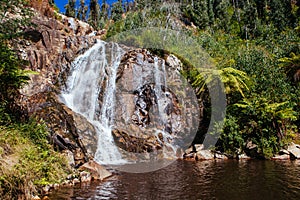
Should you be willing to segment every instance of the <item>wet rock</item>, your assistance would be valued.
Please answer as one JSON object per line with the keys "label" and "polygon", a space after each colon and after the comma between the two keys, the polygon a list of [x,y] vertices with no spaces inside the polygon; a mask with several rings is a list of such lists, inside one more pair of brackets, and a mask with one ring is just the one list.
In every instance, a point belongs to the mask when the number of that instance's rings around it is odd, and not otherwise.
{"label": "wet rock", "polygon": [[292,159],[300,159],[300,145],[292,143],[288,146],[288,147],[287,151],[289,152]]}
{"label": "wet rock", "polygon": [[72,180],[73,185],[80,183],[80,180],[77,178],[76,178]]}
{"label": "wet rock", "polygon": [[177,148],[176,153],[176,157],[180,159],[182,158],[182,155],[184,155],[184,152],[182,148]]}
{"label": "wet rock", "polygon": [[286,155],[284,154],[289,155],[290,155],[290,152],[289,151],[285,149],[281,149],[278,153],[280,154],[278,155]]}
{"label": "wet rock", "polygon": [[112,176],[112,174],[99,164],[94,161],[89,161],[80,167],[79,170],[88,171],[89,171],[93,180],[101,180],[101,181],[108,177]]}
{"label": "wet rock", "polygon": [[72,114],[74,119],[74,124],[80,137],[80,141],[82,145],[85,149],[86,151],[85,153],[88,158],[92,159],[94,154],[96,153],[98,141],[97,133],[95,127],[89,122],[88,122],[86,118],[81,115],[78,114],[73,112]]}
{"label": "wet rock", "polygon": [[204,145],[202,144],[195,144],[194,147],[195,145],[195,150],[196,152],[200,151],[204,149]]}
{"label": "wet rock", "polygon": [[40,197],[36,195],[32,197],[31,200],[40,200]]}
{"label": "wet rock", "polygon": [[77,167],[82,165],[85,161],[85,156],[83,152],[82,152],[80,148],[76,148],[74,155],[75,166]]}
{"label": "wet rock", "polygon": [[80,181],[83,183],[90,182],[92,179],[92,177],[90,173],[85,171],[81,171],[83,172],[80,172]]}
{"label": "wet rock", "polygon": [[65,187],[72,187],[73,185],[73,184],[72,180],[68,180],[64,181],[61,185]]}
{"label": "wet rock", "polygon": [[51,186],[49,185],[47,185],[43,187],[42,190],[43,194],[48,194],[50,192],[51,188]]}
{"label": "wet rock", "polygon": [[58,189],[59,188],[59,184],[55,183],[53,186],[54,189]]}
{"label": "wet rock", "polygon": [[245,152],[248,155],[253,158],[261,158],[262,156],[258,151],[258,146],[251,141],[248,141],[246,145]]}
{"label": "wet rock", "polygon": [[189,147],[189,148],[185,150],[185,154],[189,154],[195,152],[195,150],[194,146],[193,146]]}
{"label": "wet rock", "polygon": [[289,160],[290,159],[290,155],[286,154],[282,154],[284,155],[276,155],[271,158],[273,160]]}
{"label": "wet rock", "polygon": [[227,160],[229,158],[227,156],[220,152],[215,152],[214,154],[214,158],[217,159]]}
{"label": "wet rock", "polygon": [[[168,62],[161,58],[157,57],[145,49],[134,49],[127,52],[123,57],[117,73],[116,108],[115,125],[117,129],[122,130],[136,137],[146,139],[154,134],[142,130],[132,131],[131,127],[134,126],[138,129],[152,129],[170,134],[172,137],[167,138],[159,139],[161,143],[171,142],[170,138],[177,138],[172,142],[184,143],[188,133],[193,131],[194,123],[200,122],[197,117],[197,109],[192,108],[193,103],[190,97],[186,92],[186,87],[182,88],[183,82],[179,72],[175,66],[180,62],[175,62],[175,58],[170,58]],[[194,135],[192,134],[189,144],[180,144],[179,146],[186,148],[192,142]],[[195,121],[188,119],[191,116],[195,116]]]}
{"label": "wet rock", "polygon": [[214,157],[214,153],[213,153],[209,150],[200,150],[202,151],[198,151],[196,154],[196,159],[199,160],[213,160],[215,156]]}
{"label": "wet rock", "polygon": [[162,149],[161,143],[159,141],[157,137],[153,136],[146,136],[145,138],[141,138],[134,136],[130,135],[126,132],[121,130],[114,129],[112,132],[116,145],[122,149],[128,152],[139,153],[147,153],[152,152],[156,150]]}
{"label": "wet rock", "polygon": [[241,160],[245,160],[252,159],[250,157],[245,154],[240,154],[239,156],[238,154],[238,159]]}
{"label": "wet rock", "polygon": [[185,154],[184,153],[183,158],[184,160],[193,161],[199,160],[198,159],[197,154],[193,152]]}
{"label": "wet rock", "polygon": [[182,69],[182,64],[180,60],[175,56],[171,54],[167,57],[166,62],[167,64],[174,69],[178,71],[181,71]]}

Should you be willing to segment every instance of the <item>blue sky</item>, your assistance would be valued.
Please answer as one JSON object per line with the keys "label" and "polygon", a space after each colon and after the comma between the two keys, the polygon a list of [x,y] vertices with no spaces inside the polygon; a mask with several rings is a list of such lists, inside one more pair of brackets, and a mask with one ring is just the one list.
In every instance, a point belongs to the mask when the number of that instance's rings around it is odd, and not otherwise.
{"label": "blue sky", "polygon": [[[68,0],[56,0],[54,1],[57,6],[59,7],[61,13],[64,13],[65,11],[64,7],[68,2]],[[113,4],[111,3],[118,1],[116,0],[109,0],[105,1],[109,4]],[[89,0],[86,0],[86,4],[88,5],[89,4]],[[103,2],[101,1],[103,0],[99,0],[99,3]],[[79,3],[79,1],[81,0],[77,0],[78,5]]]}

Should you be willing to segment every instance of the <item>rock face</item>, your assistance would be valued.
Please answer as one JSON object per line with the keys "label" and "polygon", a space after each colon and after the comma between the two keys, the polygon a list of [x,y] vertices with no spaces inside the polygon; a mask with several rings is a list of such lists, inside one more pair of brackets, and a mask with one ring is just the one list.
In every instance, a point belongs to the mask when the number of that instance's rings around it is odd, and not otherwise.
{"label": "rock face", "polygon": [[73,155],[75,163],[75,166],[79,166],[87,161],[93,157],[95,150],[97,146],[97,139],[94,128],[85,118],[78,114],[74,112],[59,101],[55,93],[49,91],[47,97],[40,96],[46,102],[33,114],[37,117],[45,122],[51,133],[50,140],[58,150],[69,150]]}
{"label": "rock face", "polygon": [[24,28],[24,37],[10,45],[17,51],[20,58],[28,61],[28,69],[39,73],[36,75],[31,75],[29,84],[24,87],[21,91],[21,97],[19,104],[29,116],[33,116],[44,121],[47,125],[51,134],[50,139],[57,149],[64,150],[68,150],[68,156],[71,164],[72,162],[70,151],[73,155],[74,165],[78,166],[82,164],[92,157],[92,152],[94,152],[97,144],[97,140],[94,128],[81,116],[75,113],[59,102],[58,96],[60,89],[69,73],[72,61],[95,43],[96,39],[100,39],[100,36],[95,36],[93,28],[86,23],[55,13],[47,1],[30,1],[31,6],[36,10],[32,22],[36,25]]}
{"label": "rock face", "polygon": [[44,16],[51,17],[55,16],[54,15],[54,9],[50,6],[49,1],[45,0],[33,0],[29,1],[31,7],[33,8]]}
{"label": "rock face", "polygon": [[168,56],[165,60],[154,55],[145,49],[136,49],[127,52],[124,56],[118,69],[116,87],[117,85],[116,96],[116,103],[115,130],[113,134],[116,142],[120,148],[129,152],[152,152],[154,149],[159,150],[168,143],[177,145],[181,147],[187,147],[192,141],[196,133],[199,121],[197,109],[197,103],[193,101],[193,92],[190,88],[186,86],[184,81],[180,75],[181,63],[175,56]]}

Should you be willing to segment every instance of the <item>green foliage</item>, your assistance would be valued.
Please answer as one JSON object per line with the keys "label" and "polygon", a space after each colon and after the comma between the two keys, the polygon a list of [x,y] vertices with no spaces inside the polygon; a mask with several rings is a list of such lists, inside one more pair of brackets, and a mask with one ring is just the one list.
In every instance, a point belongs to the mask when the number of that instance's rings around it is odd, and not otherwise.
{"label": "green foliage", "polygon": [[97,29],[99,27],[100,13],[100,6],[97,0],[91,0],[89,6],[90,11],[88,17],[88,23],[92,26]]}
{"label": "green foliage", "polygon": [[218,143],[218,148],[222,151],[234,157],[237,157],[241,152],[245,145],[245,141],[242,132],[240,131],[240,127],[236,118],[232,116],[227,116],[225,120],[224,125],[222,128],[220,137]]}
{"label": "green foliage", "polygon": [[258,145],[259,152],[266,157],[270,157],[278,151],[282,145],[281,139],[290,135],[293,129],[292,122],[297,119],[297,113],[293,111],[293,106],[289,101],[277,103],[273,103],[266,99],[254,95],[251,99],[245,99],[240,103],[234,104],[240,114],[239,119],[239,123],[241,128],[241,132],[245,135],[246,139],[251,141]]}
{"label": "green foliage", "polygon": [[[244,40],[230,34],[226,34],[222,31],[216,31],[213,35],[205,31],[198,32],[198,41],[213,58],[216,68],[215,70],[207,69],[201,73],[196,75],[197,80],[194,82],[194,86],[201,86],[202,90],[206,88],[206,84],[213,80],[213,75],[220,77],[227,90],[227,115],[220,139],[217,146],[225,152],[235,155],[245,150],[247,142],[251,141],[258,146],[258,152],[261,157],[270,157],[294,138],[297,130],[299,115],[299,92],[291,83],[285,73],[286,70],[291,68],[298,69],[297,60],[297,54],[292,53],[289,57],[282,57],[285,55],[289,56],[288,52],[299,52],[299,45],[296,41],[299,36],[292,30],[281,34],[275,38],[269,38],[261,42],[260,38],[254,41]],[[221,71],[227,68],[236,70],[240,74],[238,79],[231,75],[238,75],[224,73],[225,78],[222,78]],[[229,85],[237,86],[234,82],[241,79],[241,86],[231,91]]]}
{"label": "green foliage", "polygon": [[26,84],[29,79],[29,75],[33,73],[32,71],[24,70],[21,69],[22,63],[24,64],[24,61],[18,59],[13,51],[8,48],[7,46],[0,42],[0,61],[1,59],[0,67],[0,92],[1,90],[0,97],[0,124],[9,123],[12,117],[21,118],[17,105],[15,101],[18,97],[19,93],[19,89],[25,84]]}
{"label": "green foliage", "polygon": [[211,4],[207,5],[209,4],[208,3],[206,0],[197,0],[199,1],[194,1],[194,3],[193,4],[189,4],[185,7],[183,9],[184,16],[188,18],[197,26],[202,29],[206,28],[209,24],[210,18],[211,18],[212,18],[212,12],[210,17],[208,12],[212,10],[207,7],[210,5],[211,7]]}
{"label": "green foliage", "polygon": [[0,166],[0,199],[30,199],[35,193],[35,195],[41,192],[41,187],[47,184],[58,183],[63,180],[70,171],[70,170],[66,161],[61,155],[53,150],[46,140],[46,135],[50,134],[45,130],[45,125],[37,123],[33,119],[29,123],[17,124],[13,124],[8,127],[0,126],[0,149],[2,149],[0,156],[1,163]]}
{"label": "green foliage", "polygon": [[77,13],[76,17],[81,20],[84,21],[86,21],[88,9],[88,6],[85,5],[85,1],[84,0],[80,0],[80,6]]}
{"label": "green foliage", "polygon": [[115,21],[117,21],[122,19],[122,15],[124,12],[122,5],[122,1],[119,0],[119,1],[113,4],[112,6],[111,15],[111,19]]}
{"label": "green foliage", "polygon": [[74,17],[76,16],[76,12],[75,8],[76,0],[68,0],[68,4],[65,5],[65,9],[66,9],[65,15],[69,17]]}
{"label": "green foliage", "polygon": [[[193,86],[200,88],[197,93],[201,93],[204,92],[206,88],[205,86],[209,84],[215,84],[213,83],[216,79],[220,79],[221,81],[224,85],[225,93],[229,94],[233,92],[239,92],[244,98],[244,94],[243,90],[249,90],[250,79],[245,72],[235,69],[231,67],[225,67],[227,68],[219,69],[200,69],[200,73],[196,76],[196,80],[193,82]],[[229,62],[234,62],[233,60],[229,60]]]}
{"label": "green foliage", "polygon": [[278,60],[281,62],[281,66],[284,67],[287,74],[292,80],[298,82],[300,78],[300,54],[297,55],[293,53],[291,53],[290,57],[285,57]]}
{"label": "green foliage", "polygon": [[0,7],[0,41],[6,40],[7,39],[11,39],[22,34],[22,28],[30,23],[30,21],[32,14],[31,10],[27,7],[28,1],[20,0],[1,0]]}
{"label": "green foliage", "polygon": [[269,4],[271,11],[269,17],[270,15],[270,20],[274,25],[280,31],[284,30],[286,27],[293,27],[295,22],[295,19],[292,12],[292,6],[291,1],[287,0],[273,0],[269,2]]}

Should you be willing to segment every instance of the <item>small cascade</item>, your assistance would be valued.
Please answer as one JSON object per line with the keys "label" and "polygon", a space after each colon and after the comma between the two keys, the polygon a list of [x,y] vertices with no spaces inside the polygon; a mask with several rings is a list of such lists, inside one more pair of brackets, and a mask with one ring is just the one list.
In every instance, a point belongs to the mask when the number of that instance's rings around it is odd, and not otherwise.
{"label": "small cascade", "polygon": [[121,59],[124,52],[117,44],[113,43],[113,47],[111,51],[112,63],[110,69],[110,73],[108,74],[108,78],[107,85],[104,92],[104,97],[100,117],[101,126],[97,126],[101,128],[100,133],[100,137],[98,143],[98,147],[97,151],[95,155],[95,160],[102,164],[107,164],[107,162],[110,164],[117,164],[126,163],[126,161],[122,159],[122,157],[117,147],[114,142],[113,138],[111,134],[114,117],[115,96],[116,88],[116,82],[117,70],[120,64]]}
{"label": "small cascade", "polygon": [[159,66],[160,66],[157,57],[155,57],[154,60],[154,64],[155,70],[154,74],[155,84],[155,88],[154,88],[157,99],[158,111],[160,121],[161,125],[165,124],[166,122],[166,118],[164,114],[164,110],[166,101],[165,97],[166,98],[165,94],[162,90],[162,88],[166,88],[166,73],[164,63],[161,66],[162,69],[160,71]]}
{"label": "small cascade", "polygon": [[[111,49],[107,49],[108,44],[103,41],[98,41],[96,44],[82,55],[77,58],[72,64],[73,71],[71,75],[67,80],[66,89],[61,96],[64,103],[74,111],[81,114],[88,119],[88,121],[94,125],[98,133],[99,138],[98,141],[98,148],[95,157],[96,161],[102,164],[118,164],[126,162],[124,161],[118,149],[114,143],[113,138],[111,134],[112,124],[114,116],[115,90],[116,88],[115,83],[117,70],[124,52],[117,44],[111,43]],[[103,94],[102,107],[99,106],[99,93]]]}
{"label": "small cascade", "polygon": [[163,138],[165,148],[163,148],[164,157],[167,158],[174,157],[177,147],[173,146],[173,140],[172,142],[174,136],[169,133],[173,132],[167,128],[169,124],[170,120],[170,116],[166,113],[166,108],[171,105],[172,105],[172,99],[171,95],[167,90],[168,86],[167,85],[167,74],[164,59],[159,62],[157,57],[155,57],[154,60],[154,66],[155,70],[154,74],[155,84],[155,88],[154,88],[157,99],[157,103],[159,118],[159,128],[156,133],[156,137],[159,138],[157,133],[160,133]]}

